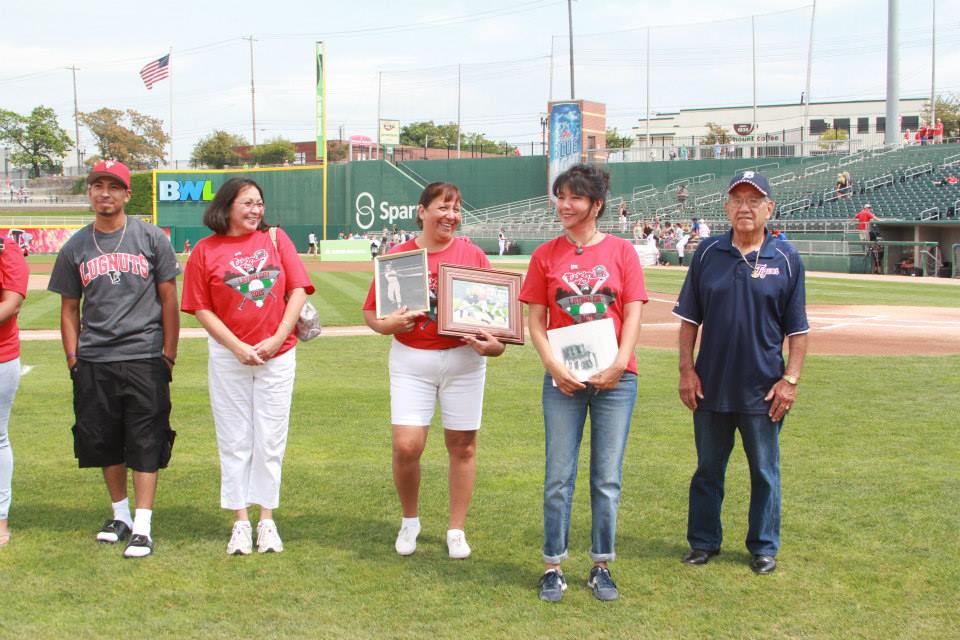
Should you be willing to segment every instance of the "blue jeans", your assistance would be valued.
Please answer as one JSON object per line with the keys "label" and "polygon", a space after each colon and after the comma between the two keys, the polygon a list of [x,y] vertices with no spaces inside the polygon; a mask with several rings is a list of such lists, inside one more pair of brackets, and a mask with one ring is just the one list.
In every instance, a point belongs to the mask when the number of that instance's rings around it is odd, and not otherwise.
{"label": "blue jeans", "polygon": [[695,437],[698,460],[698,465],[690,483],[687,539],[692,549],[712,550],[720,549],[722,541],[721,506],[724,496],[724,478],[729,457],[733,447],[735,430],[739,428],[750,471],[751,488],[746,545],[751,554],[776,556],[780,544],[781,496],[779,452],[779,438],[782,422],[774,422],[765,414],[726,413],[698,410],[694,414]]}
{"label": "blue jeans", "polygon": [[549,564],[558,564],[567,558],[571,509],[577,473],[579,451],[588,410],[591,422],[590,439],[590,478],[592,521],[592,535],[591,558],[596,562],[613,560],[617,513],[621,491],[622,465],[637,389],[637,374],[624,373],[618,386],[613,390],[599,391],[590,386],[569,397],[553,386],[551,375],[545,374],[542,393],[545,430],[544,535],[543,560]]}

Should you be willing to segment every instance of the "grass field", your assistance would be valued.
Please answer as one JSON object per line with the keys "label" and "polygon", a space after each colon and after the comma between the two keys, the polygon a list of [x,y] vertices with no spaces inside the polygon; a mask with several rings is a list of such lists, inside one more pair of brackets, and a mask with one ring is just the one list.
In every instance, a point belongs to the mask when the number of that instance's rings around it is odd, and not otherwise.
{"label": "grass field", "polygon": [[[960,306],[960,287],[946,284],[920,284],[912,282],[889,282],[811,277],[807,279],[808,304],[878,304],[951,307]],[[328,326],[363,325],[361,308],[373,275],[365,272],[330,272],[310,274],[317,292],[310,298],[320,311],[323,323]],[[21,329],[57,329],[59,325],[59,296],[45,291],[30,292],[19,318]],[[649,270],[646,274],[647,287],[651,291],[669,294],[679,293],[685,273],[679,270]],[[182,327],[200,327],[193,316],[181,314]]]}
{"label": "grass field", "polygon": [[0,638],[95,638],[115,636],[182,638],[260,637],[375,638],[956,638],[960,551],[957,544],[960,443],[953,413],[940,408],[956,396],[960,357],[920,358],[809,357],[798,402],[783,431],[784,524],[780,568],[772,577],[753,576],[743,544],[749,481],[742,451],[735,451],[728,474],[725,552],[706,567],[684,567],[686,491],[695,460],[690,416],[676,398],[676,356],[668,351],[640,350],[640,391],[627,453],[614,576],[622,591],[621,601],[599,604],[582,584],[589,565],[588,469],[582,465],[573,516],[568,593],[558,606],[536,600],[540,564],[543,445],[538,392],[542,371],[532,346],[512,347],[489,366],[484,426],[480,434],[478,487],[466,530],[475,553],[465,562],[446,558],[446,461],[439,432],[432,434],[424,460],[420,545],[414,557],[398,558],[392,547],[400,516],[391,481],[386,338],[323,338],[298,347],[298,372],[281,507],[276,516],[287,550],[276,556],[226,557],[231,517],[219,509],[218,462],[206,386],[206,347],[203,340],[182,341],[174,385],[174,427],[179,433],[171,466],[163,473],[154,518],[155,556],[142,561],[122,560],[120,549],[94,544],[93,535],[110,509],[98,471],[77,469],[72,456],[70,386],[58,342],[25,342],[22,361],[32,368],[23,378],[10,423],[16,462],[11,546],[0,551],[0,578],[4,587]]}

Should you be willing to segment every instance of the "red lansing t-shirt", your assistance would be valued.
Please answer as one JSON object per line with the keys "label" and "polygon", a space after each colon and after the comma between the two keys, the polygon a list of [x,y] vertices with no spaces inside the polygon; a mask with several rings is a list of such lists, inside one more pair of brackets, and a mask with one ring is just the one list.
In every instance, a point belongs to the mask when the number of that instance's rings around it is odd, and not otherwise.
{"label": "red lansing t-shirt", "polygon": [[[244,343],[253,345],[273,335],[282,320],[286,304],[285,295],[293,289],[304,288],[308,294],[314,293],[314,288],[293,244],[285,232],[278,228],[277,235],[278,253],[267,231],[259,231],[241,236],[214,234],[199,241],[191,252],[184,274],[181,308],[184,312],[194,313],[198,310],[210,310]],[[292,331],[275,355],[281,355],[296,345],[297,337]]]}
{"label": "red lansing t-shirt", "polygon": [[[458,237],[443,251],[427,254],[429,281],[430,309],[426,318],[416,323],[412,332],[394,334],[395,338],[404,345],[414,348],[429,350],[440,350],[462,346],[463,342],[457,337],[440,336],[437,332],[437,293],[439,264],[474,267],[490,268],[490,263],[483,251],[466,237]],[[372,282],[362,310],[371,311],[376,309],[375,283]],[[396,246],[387,253],[395,253],[420,249],[416,242],[416,238]]]}
{"label": "red lansing t-shirt", "polygon": [[[619,345],[624,315],[624,304],[636,301],[648,302],[648,296],[645,288],[643,270],[634,246],[625,240],[608,234],[603,240],[596,245],[585,247],[582,254],[577,255],[575,246],[562,236],[541,245],[533,253],[520,295],[521,302],[548,306],[548,329],[554,329],[608,317],[612,318]],[[626,371],[637,373],[635,354],[631,354]]]}
{"label": "red lansing t-shirt", "polygon": [[855,217],[859,222],[857,226],[858,230],[864,231],[868,228],[867,223],[877,217],[871,212],[865,210],[861,210],[860,212],[855,215]]}
{"label": "red lansing t-shirt", "polygon": [[[0,255],[0,289],[12,291],[26,298],[29,274],[29,268],[19,247],[16,242],[8,242]],[[8,362],[17,358],[20,354],[19,332],[16,314],[0,325],[0,362]]]}

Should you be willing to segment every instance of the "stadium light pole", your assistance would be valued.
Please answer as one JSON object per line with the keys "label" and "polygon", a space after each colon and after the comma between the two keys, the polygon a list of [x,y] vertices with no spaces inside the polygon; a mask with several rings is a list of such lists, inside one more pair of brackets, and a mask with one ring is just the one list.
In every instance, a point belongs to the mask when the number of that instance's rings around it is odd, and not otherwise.
{"label": "stadium light pole", "polygon": [[457,159],[461,159],[461,144],[460,140],[461,132],[461,90],[462,68],[462,64],[458,64],[457,102]]}
{"label": "stadium light pole", "polygon": [[255,100],[254,67],[254,53],[253,46],[254,38],[252,34],[250,36],[241,38],[249,41],[250,55],[250,70],[251,92],[251,103],[252,125],[252,145],[257,146],[256,136]]}
{"label": "stadium light pole", "polygon": [[900,143],[901,139],[899,128],[899,71],[898,16],[899,0],[888,0],[887,66],[886,118],[885,125],[885,134],[884,141],[885,145],[895,145]]}
{"label": "stadium light pole", "polygon": [[[753,109],[753,127],[755,130],[758,126],[757,119],[757,73],[756,50],[756,41],[755,16],[751,15],[751,20],[752,46],[752,57]],[[757,149],[754,146],[754,151]],[[756,132],[754,134],[756,137]]]}
{"label": "stadium light pole", "polygon": [[77,176],[81,175],[81,162],[80,149],[79,130],[78,107],[77,89],[76,78],[76,73],[79,69],[75,66],[71,66],[66,68],[72,71],[73,83],[74,110],[75,128],[75,140],[77,163]]}
{"label": "stadium light pole", "polygon": [[650,153],[651,144],[650,121],[651,110],[650,103],[650,74],[651,70],[650,53],[650,43],[651,31],[648,26],[647,31],[646,69],[646,141],[647,153]]}
{"label": "stadium light pole", "polygon": [[570,74],[570,99],[575,100],[574,70],[574,50],[573,37],[572,14],[572,0],[568,0],[568,20],[569,42]]}

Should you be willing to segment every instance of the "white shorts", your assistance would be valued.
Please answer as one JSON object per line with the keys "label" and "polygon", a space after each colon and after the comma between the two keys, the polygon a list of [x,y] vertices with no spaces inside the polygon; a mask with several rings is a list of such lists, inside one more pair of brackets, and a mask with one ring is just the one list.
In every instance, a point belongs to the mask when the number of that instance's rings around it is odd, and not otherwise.
{"label": "white shorts", "polygon": [[391,420],[393,425],[418,426],[429,426],[434,415],[436,403],[439,398],[443,425],[447,430],[472,431],[480,429],[485,379],[486,358],[477,354],[469,345],[443,350],[415,349],[393,340],[389,357],[389,364],[391,395]]}

